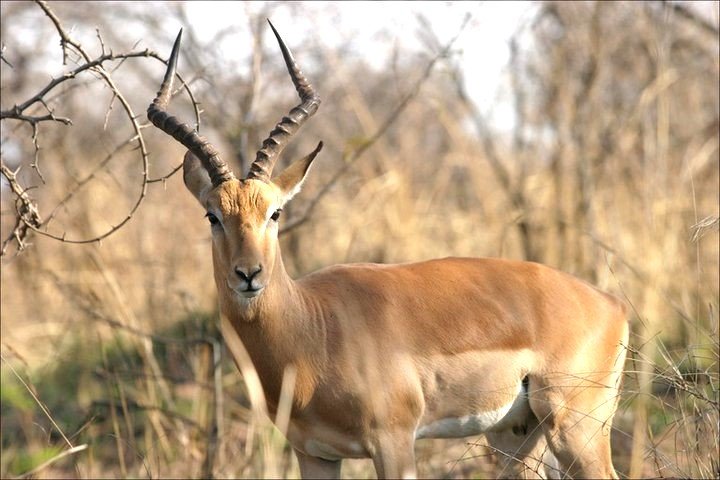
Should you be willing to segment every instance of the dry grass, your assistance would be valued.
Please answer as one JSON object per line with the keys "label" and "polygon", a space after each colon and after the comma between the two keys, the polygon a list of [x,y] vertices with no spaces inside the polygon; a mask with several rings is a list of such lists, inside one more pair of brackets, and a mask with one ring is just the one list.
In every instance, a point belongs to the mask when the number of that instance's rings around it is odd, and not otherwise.
{"label": "dry grass", "polygon": [[[404,262],[449,255],[530,258],[567,270],[625,298],[632,307],[632,348],[613,436],[616,469],[624,476],[717,478],[719,389],[718,328],[718,197],[718,42],[684,17],[669,15],[650,4],[544,4],[542,19],[519,35],[519,52],[508,74],[520,80],[506,94],[517,100],[518,132],[497,133],[481,126],[484,119],[457,93],[455,77],[463,65],[453,57],[442,63],[396,122],[335,185],[318,205],[312,220],[283,237],[284,261],[293,275],[300,275],[332,263],[359,261]],[[281,434],[252,405],[253,393],[222,348],[217,330],[208,233],[200,211],[176,174],[163,184],[153,184],[141,208],[124,228],[100,244],[74,246],[33,235],[31,250],[2,259],[2,381],[1,476],[64,477],[295,477],[300,472]],[[338,52],[308,51],[317,66],[336,73],[322,82],[323,108],[288,152],[288,159],[311,148],[319,137],[327,144],[304,191],[287,213],[298,216],[342,164],[345,154],[367,139],[424,71],[425,58],[376,72],[363,64],[344,64]],[[42,167],[47,183],[32,193],[47,210],[129,132],[117,111],[108,116],[110,128],[101,131],[110,97],[88,77],[88,86],[64,92],[60,105],[76,126],[47,125],[42,131]],[[61,210],[49,229],[89,238],[121,220],[136,197],[138,182],[137,154],[126,148]],[[495,469],[487,449],[470,440],[418,442],[418,474],[429,477],[491,477]],[[212,136],[232,159],[243,135],[263,136],[278,115],[254,119],[248,131],[237,132],[212,115],[229,94],[219,96],[198,82],[195,93],[205,105]],[[119,80],[133,85],[133,104],[139,112],[153,95],[161,66],[129,66]],[[169,172],[184,153],[161,134],[147,130],[153,177]],[[23,159],[34,156],[27,128],[3,123],[3,156],[11,143]],[[38,10],[3,5],[3,43],[12,43],[12,19],[24,14],[40,24],[45,20]],[[81,25],[113,30],[102,11],[77,19],[67,5],[57,4],[58,14]],[[31,87],[14,81],[24,70],[3,66],[3,97],[10,98]],[[349,461],[342,472],[349,478],[373,478],[370,461]],[[263,112],[284,112],[287,101],[264,95],[258,99]],[[3,236],[12,223],[12,197],[2,188]],[[276,68],[266,81],[289,87],[271,57],[262,68]],[[21,179],[28,185],[40,183],[29,168]],[[230,110],[228,125],[240,125],[239,115]],[[248,79],[234,77],[235,84],[248,86]]]}

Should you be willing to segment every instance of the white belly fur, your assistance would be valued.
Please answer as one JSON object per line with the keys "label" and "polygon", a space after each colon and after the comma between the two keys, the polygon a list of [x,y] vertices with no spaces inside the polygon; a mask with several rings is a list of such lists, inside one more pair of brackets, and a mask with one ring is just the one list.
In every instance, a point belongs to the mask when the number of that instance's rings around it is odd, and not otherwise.
{"label": "white belly fur", "polygon": [[509,429],[517,425],[522,425],[530,413],[528,398],[525,384],[521,384],[517,396],[514,401],[494,410],[481,412],[458,417],[447,417],[418,427],[415,434],[416,439],[425,438],[457,438],[478,435],[491,430],[495,431]]}

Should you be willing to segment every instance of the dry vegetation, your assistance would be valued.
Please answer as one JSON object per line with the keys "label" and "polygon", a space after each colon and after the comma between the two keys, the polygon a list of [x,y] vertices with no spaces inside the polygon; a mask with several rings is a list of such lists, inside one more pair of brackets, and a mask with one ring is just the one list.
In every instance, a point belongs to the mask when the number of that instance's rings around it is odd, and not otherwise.
{"label": "dry vegetation", "polygon": [[[616,468],[623,477],[718,477],[719,358],[718,353],[718,132],[719,124],[717,3],[712,18],[686,4],[598,3],[538,3],[536,16],[513,39],[504,97],[515,109],[515,129],[498,132],[469,99],[462,75],[465,62],[484,62],[476,53],[447,51],[432,33],[433,21],[418,17],[418,35],[427,55],[398,55],[385,69],[372,69],[362,57],[346,55],[350,41],[336,50],[323,47],[322,38],[288,39],[323,98],[323,106],[284,155],[292,159],[322,138],[326,146],[301,197],[288,210],[282,251],[290,272],[299,275],[331,263],[359,261],[400,262],[443,256],[501,256],[536,260],[569,271],[625,298],[632,306],[631,353],[613,437]],[[143,127],[145,111],[165,67],[146,46],[165,58],[174,32],[158,33],[164,15],[187,27],[180,69],[203,108],[202,128],[242,170],[255,146],[294,99],[274,44],[265,41],[263,20],[276,9],[295,8],[295,18],[303,18],[303,6],[270,5],[241,19],[256,33],[254,45],[242,45],[251,64],[238,69],[195,36],[181,4],[154,4],[142,13],[130,3],[50,5],[92,59],[106,52],[139,52],[136,57],[102,64],[135,115],[150,156],[145,169],[133,126],[102,72],[90,69],[58,85],[24,115],[71,118],[72,126],[51,118],[37,122],[37,152],[31,121],[11,117],[13,107],[31,98],[56,76],[87,62],[69,43],[64,67],[56,28],[37,3],[2,2],[2,172],[22,167],[14,181],[26,199],[2,183],[2,296],[2,412],[0,477],[294,477],[299,471],[282,436],[250,406],[248,392],[218,337],[208,233],[200,211],[176,174],[154,183],[177,167],[183,150],[160,133]],[[430,477],[492,477],[493,464],[480,440],[421,441],[417,448],[419,475]],[[140,197],[141,203],[128,222],[104,240],[76,245],[47,237],[33,228],[69,240],[93,240],[124,221]],[[343,470],[347,477],[373,477],[370,461],[352,461]],[[192,103],[185,92],[173,108],[192,119]],[[21,235],[27,223],[24,251],[12,233]],[[473,17],[464,28],[480,28]]]}

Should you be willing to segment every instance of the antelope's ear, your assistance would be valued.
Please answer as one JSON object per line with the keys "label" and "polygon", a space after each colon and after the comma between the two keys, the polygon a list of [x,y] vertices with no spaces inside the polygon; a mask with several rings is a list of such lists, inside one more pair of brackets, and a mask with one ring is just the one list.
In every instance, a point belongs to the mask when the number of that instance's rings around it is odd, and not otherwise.
{"label": "antelope's ear", "polygon": [[202,165],[199,159],[189,151],[185,155],[183,165],[183,176],[184,182],[187,188],[196,198],[205,209],[206,207],[206,197],[212,188],[212,184],[208,172]]}
{"label": "antelope's ear", "polygon": [[320,141],[315,150],[306,156],[300,159],[295,161],[284,170],[276,177],[272,181],[283,193],[285,202],[289,201],[293,196],[299,192],[306,177],[312,163],[314,159],[323,147],[323,143]]}

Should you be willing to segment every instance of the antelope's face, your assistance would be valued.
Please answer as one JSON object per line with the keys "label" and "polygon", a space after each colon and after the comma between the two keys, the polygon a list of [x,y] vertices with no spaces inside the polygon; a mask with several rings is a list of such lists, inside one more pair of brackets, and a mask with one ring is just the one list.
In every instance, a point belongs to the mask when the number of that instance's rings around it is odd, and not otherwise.
{"label": "antelope's face", "polygon": [[286,170],[271,179],[273,167],[283,149],[304,122],[317,111],[320,100],[313,88],[304,76],[274,27],[270,24],[279,44],[289,73],[301,100],[276,126],[262,145],[245,179],[237,179],[212,145],[194,129],[168,114],[166,110],[170,100],[177,62],[182,31],[178,35],[168,62],[168,67],[160,90],[148,109],[147,114],[152,123],[188,148],[183,165],[185,184],[207,212],[213,239],[213,257],[216,283],[219,289],[229,288],[240,301],[247,303],[261,295],[270,282],[278,253],[278,221],[284,204],[298,192],[313,160],[322,147],[322,143],[309,155],[292,163]]}
{"label": "antelope's face", "polygon": [[255,180],[233,180],[223,184],[208,195],[205,206],[212,233],[214,266],[218,281],[224,281],[229,289],[242,298],[252,298],[261,294],[267,284],[272,272],[277,248],[278,222],[284,199],[278,188],[273,185]]}
{"label": "antelope's face", "polygon": [[184,163],[184,180],[187,187],[198,200],[205,210],[212,234],[215,276],[219,288],[228,287],[242,303],[262,294],[272,277],[277,251],[279,222],[283,206],[299,189],[317,151],[293,164],[271,181],[252,179],[230,179],[214,187],[206,170],[194,154],[187,152]]}

